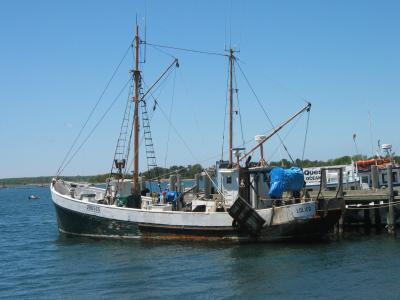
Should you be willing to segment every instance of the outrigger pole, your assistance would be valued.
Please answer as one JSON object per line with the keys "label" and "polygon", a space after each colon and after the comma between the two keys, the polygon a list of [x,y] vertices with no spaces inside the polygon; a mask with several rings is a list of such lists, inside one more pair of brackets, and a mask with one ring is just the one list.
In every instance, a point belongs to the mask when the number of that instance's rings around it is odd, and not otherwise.
{"label": "outrigger pole", "polygon": [[134,80],[134,95],[133,99],[134,105],[134,129],[133,127],[134,133],[134,149],[133,172],[133,179],[132,194],[139,194],[140,192],[138,176],[139,166],[139,119],[138,115],[139,103],[139,97],[140,81],[141,77],[139,67],[139,27],[140,26],[136,25],[135,48],[135,59]]}
{"label": "outrigger pole", "polygon": [[259,143],[248,152],[239,159],[239,161],[241,161],[247,157],[252,153],[258,148],[260,147],[268,140],[278,132],[285,126],[289,123],[299,115],[305,111],[309,112],[311,108],[311,103],[307,101],[307,105],[297,112],[297,113],[274,129],[274,131]]}

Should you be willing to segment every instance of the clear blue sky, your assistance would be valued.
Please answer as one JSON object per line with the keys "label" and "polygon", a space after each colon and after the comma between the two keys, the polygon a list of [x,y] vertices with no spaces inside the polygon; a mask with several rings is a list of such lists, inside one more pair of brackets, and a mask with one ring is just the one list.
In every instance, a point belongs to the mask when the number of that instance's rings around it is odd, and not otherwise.
{"label": "clear blue sky", "polygon": [[[374,147],[378,139],[393,144],[395,152],[400,153],[398,116],[400,109],[400,2],[394,1],[149,1],[105,1],[17,1],[2,1],[0,12],[0,110],[0,178],[30,176],[53,175],[132,38],[136,13],[142,27],[146,11],[148,42],[212,51],[222,52],[229,41],[240,50],[241,65],[275,124],[284,120],[301,107],[306,99],[313,103],[306,156],[310,159],[327,159],[356,153],[351,134],[356,133],[360,153],[371,155],[371,133]],[[176,75],[175,94],[172,115],[173,123],[192,150],[192,156],[172,129],[167,153],[168,123],[160,112],[156,111],[153,120],[154,139],[160,165],[203,163],[211,166],[221,151],[227,72],[226,58],[169,51],[179,58],[181,66]],[[117,103],[91,139],[66,170],[65,175],[106,173],[110,167],[126,95]],[[250,141],[257,134],[268,132],[271,128],[243,79],[237,71],[244,138]],[[306,120],[304,115],[293,128],[289,126],[282,134],[293,157],[301,157]],[[151,83],[170,61],[170,57],[148,48],[144,73],[147,83]],[[96,121],[127,79],[131,58],[126,60],[94,117]],[[160,106],[168,113],[172,100],[172,76],[159,96]],[[276,160],[286,156],[275,139],[265,147],[267,159]],[[240,127],[235,116],[235,146],[241,141]],[[143,171],[147,167],[141,159]]]}

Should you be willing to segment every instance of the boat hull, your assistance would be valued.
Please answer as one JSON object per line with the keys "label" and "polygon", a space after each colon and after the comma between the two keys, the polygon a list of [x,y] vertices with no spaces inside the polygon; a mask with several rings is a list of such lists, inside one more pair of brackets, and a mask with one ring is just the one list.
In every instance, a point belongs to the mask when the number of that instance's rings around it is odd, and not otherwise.
{"label": "boat hull", "polygon": [[54,203],[57,216],[58,226],[60,232],[67,235],[73,235],[96,238],[138,239],[137,238],[192,240],[221,240],[244,241],[263,241],[267,242],[287,240],[303,240],[318,239],[326,236],[340,217],[340,210],[330,211],[326,217],[303,220],[297,220],[286,224],[274,225],[268,227],[264,227],[258,236],[254,237],[247,234],[247,232],[231,226],[207,227],[185,226],[173,226],[169,225],[140,223],[106,218],[98,216],[86,214],[70,210],[55,204]]}
{"label": "boat hull", "polygon": [[56,212],[59,231],[65,234],[101,238],[137,238],[139,235],[138,224],[133,222],[111,219],[83,213],[71,210],[54,203]]}
{"label": "boat hull", "polygon": [[[274,221],[264,226],[256,236],[250,234],[244,229],[232,226],[233,220],[228,213],[155,212],[138,209],[122,208],[85,202],[62,195],[52,190],[52,197],[57,216],[59,232],[69,235],[74,235],[97,238],[107,238],[130,239],[144,238],[159,239],[204,240],[259,241],[265,242],[287,240],[302,240],[317,239],[325,236],[330,231],[341,216],[341,210],[333,208],[322,211],[315,211],[312,218],[295,218],[290,221],[278,222],[286,214],[293,213],[283,206],[276,209]],[[268,210],[263,210],[263,217],[268,220]]]}

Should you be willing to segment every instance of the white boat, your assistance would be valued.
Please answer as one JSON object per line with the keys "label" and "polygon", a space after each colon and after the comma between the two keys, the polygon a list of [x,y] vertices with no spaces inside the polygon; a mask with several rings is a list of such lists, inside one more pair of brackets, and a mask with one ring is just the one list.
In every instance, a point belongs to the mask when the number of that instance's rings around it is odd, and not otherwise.
{"label": "white boat", "polygon": [[[298,191],[280,199],[275,199],[269,196],[270,189],[267,183],[272,168],[265,166],[263,158],[258,165],[245,160],[270,137],[258,139],[257,145],[246,154],[241,155],[239,148],[236,154],[237,161],[233,162],[232,131],[232,76],[230,76],[230,118],[229,161],[219,163],[217,170],[217,181],[216,186],[217,194],[174,193],[175,197],[172,203],[161,202],[158,195],[151,194],[146,196],[140,194],[138,155],[139,129],[139,99],[144,100],[140,93],[141,79],[138,58],[140,42],[137,27],[135,41],[136,61],[133,79],[135,84],[134,109],[134,155],[133,179],[124,179],[122,170],[126,167],[124,159],[114,159],[115,166],[119,171],[119,179],[110,180],[105,189],[88,185],[68,182],[58,177],[53,179],[51,186],[52,199],[56,209],[59,231],[65,234],[101,238],[162,238],[211,240],[215,239],[230,240],[274,241],[278,240],[319,238],[326,235],[341,216],[343,199],[311,199]],[[276,129],[271,136],[301,113],[309,110],[311,105],[309,103],[295,115]],[[232,49],[229,55],[230,71],[235,60]]]}
{"label": "white boat", "polygon": [[327,169],[325,187],[327,189],[336,189],[338,182],[339,175],[338,170],[342,170],[342,183],[345,189],[349,190],[352,189],[359,189],[360,184],[360,180],[355,162],[351,164],[345,165],[326,166],[320,167],[313,167],[303,168],[305,181],[307,190],[312,191],[318,191],[320,187],[321,175],[321,169]]}

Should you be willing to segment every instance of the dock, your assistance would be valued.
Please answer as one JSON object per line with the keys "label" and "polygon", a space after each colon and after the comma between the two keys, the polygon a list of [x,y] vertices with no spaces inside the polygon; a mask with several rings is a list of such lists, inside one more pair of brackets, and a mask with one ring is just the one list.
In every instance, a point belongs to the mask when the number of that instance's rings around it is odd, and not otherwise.
{"label": "dock", "polygon": [[[343,170],[340,168],[321,168],[320,190],[316,191],[311,191],[310,196],[315,199],[328,198],[333,198],[338,197],[344,199],[344,206],[342,209],[342,216],[336,227],[336,232],[341,233],[346,230],[356,227],[363,227],[368,231],[373,227],[379,231],[384,227],[387,228],[388,234],[396,235],[396,225],[400,225],[400,200],[399,191],[394,189],[393,184],[393,176],[388,176],[387,186],[378,189],[377,181],[373,175],[372,188],[368,190],[351,189],[343,190]],[[338,172],[338,184],[334,190],[327,189],[326,180],[326,174],[329,169],[336,169]],[[387,165],[387,173],[392,175],[392,165]]]}

